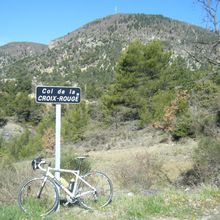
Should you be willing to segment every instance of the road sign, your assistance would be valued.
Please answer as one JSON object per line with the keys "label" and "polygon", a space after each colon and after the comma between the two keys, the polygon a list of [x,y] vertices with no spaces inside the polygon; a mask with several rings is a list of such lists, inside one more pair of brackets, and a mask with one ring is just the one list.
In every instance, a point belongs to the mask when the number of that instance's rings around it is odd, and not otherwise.
{"label": "road sign", "polygon": [[[36,89],[36,102],[39,103],[52,103],[56,104],[56,119],[55,140],[55,167],[58,171],[60,168],[60,160],[61,154],[60,156],[61,148],[61,104],[79,104],[80,102],[80,88],[76,87],[69,87],[49,86],[37,86]],[[55,172],[55,175],[58,180],[60,179],[60,172]],[[60,191],[59,187],[58,186],[58,191]],[[59,209],[59,205],[57,209],[58,211]]]}
{"label": "road sign", "polygon": [[36,89],[36,102],[39,103],[46,103],[65,104],[76,104],[80,103],[80,88],[76,87],[68,87],[50,86],[37,86]]}

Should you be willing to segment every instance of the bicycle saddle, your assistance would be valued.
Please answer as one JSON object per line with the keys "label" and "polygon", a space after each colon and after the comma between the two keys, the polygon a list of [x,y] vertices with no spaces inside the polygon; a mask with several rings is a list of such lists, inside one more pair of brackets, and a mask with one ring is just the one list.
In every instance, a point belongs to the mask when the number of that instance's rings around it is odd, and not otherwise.
{"label": "bicycle saddle", "polygon": [[76,159],[83,160],[87,158],[89,156],[80,156],[76,157]]}

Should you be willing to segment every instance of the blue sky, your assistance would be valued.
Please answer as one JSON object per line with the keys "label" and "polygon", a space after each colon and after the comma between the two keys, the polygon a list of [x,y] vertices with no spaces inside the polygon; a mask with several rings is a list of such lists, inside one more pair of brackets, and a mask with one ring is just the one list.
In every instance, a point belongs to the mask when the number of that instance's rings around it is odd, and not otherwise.
{"label": "blue sky", "polygon": [[0,45],[15,41],[28,41],[48,44],[51,41],[66,34],[95,19],[116,13],[133,13],[160,14],[174,19],[201,26],[205,26],[202,22],[204,15],[199,5],[194,3],[196,0],[0,0]]}

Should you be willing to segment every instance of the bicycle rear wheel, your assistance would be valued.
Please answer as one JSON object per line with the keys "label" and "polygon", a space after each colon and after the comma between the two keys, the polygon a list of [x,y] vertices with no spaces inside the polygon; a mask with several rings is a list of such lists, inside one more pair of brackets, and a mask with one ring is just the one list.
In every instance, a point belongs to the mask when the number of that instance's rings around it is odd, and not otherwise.
{"label": "bicycle rear wheel", "polygon": [[55,211],[58,205],[59,201],[59,194],[57,188],[55,184],[52,180],[48,179],[44,182],[44,177],[40,177],[42,178],[34,178],[25,183],[21,188],[18,195],[18,200],[19,206],[22,210],[28,214],[36,216],[44,216],[49,214],[53,211]]}
{"label": "bicycle rear wheel", "polygon": [[78,190],[79,194],[79,196],[78,200],[81,206],[87,209],[97,209],[103,207],[104,207],[109,204],[112,200],[113,192],[113,188],[111,180],[103,173],[99,172],[89,172],[83,176],[83,179],[93,187],[93,189],[85,183],[82,180],[79,184]]}

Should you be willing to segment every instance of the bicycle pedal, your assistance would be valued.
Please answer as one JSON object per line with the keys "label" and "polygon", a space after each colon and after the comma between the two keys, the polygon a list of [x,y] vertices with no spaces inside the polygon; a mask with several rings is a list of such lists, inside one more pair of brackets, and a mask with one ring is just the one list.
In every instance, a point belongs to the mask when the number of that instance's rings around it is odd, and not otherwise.
{"label": "bicycle pedal", "polygon": [[70,202],[68,201],[65,203],[62,204],[64,205],[62,206],[67,207]]}
{"label": "bicycle pedal", "polygon": [[74,204],[78,202],[78,200],[76,199],[74,199],[69,203]]}

